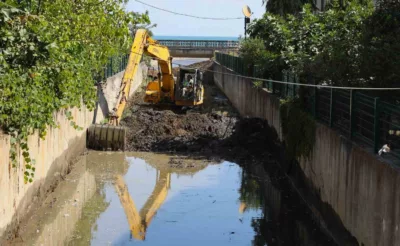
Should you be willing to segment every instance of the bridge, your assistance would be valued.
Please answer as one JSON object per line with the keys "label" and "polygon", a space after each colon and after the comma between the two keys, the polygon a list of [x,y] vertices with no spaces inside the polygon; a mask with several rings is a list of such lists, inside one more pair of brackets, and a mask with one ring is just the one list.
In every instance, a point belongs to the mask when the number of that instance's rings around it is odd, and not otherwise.
{"label": "bridge", "polygon": [[202,58],[210,58],[214,56],[214,51],[219,50],[217,51],[230,50],[237,50],[239,47],[239,41],[215,40],[157,40],[160,44],[168,47],[172,56],[175,57]]}

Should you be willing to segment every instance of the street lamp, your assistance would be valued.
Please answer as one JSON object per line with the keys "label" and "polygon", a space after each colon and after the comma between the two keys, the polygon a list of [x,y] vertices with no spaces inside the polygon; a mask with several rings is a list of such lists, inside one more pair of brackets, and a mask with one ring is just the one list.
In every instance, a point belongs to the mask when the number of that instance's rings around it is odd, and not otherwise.
{"label": "street lamp", "polygon": [[247,28],[247,24],[250,23],[250,17],[252,14],[251,10],[248,5],[245,5],[242,9],[242,11],[245,17],[244,20],[244,38],[246,39]]}

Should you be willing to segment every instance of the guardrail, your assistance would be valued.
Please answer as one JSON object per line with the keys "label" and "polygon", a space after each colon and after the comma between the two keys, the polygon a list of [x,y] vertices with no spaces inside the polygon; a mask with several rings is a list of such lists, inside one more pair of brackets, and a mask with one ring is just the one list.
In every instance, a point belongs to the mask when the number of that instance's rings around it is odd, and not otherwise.
{"label": "guardrail", "polygon": [[238,48],[239,46],[239,42],[237,41],[222,41],[214,40],[216,41],[206,40],[158,40],[159,44],[166,46],[170,48],[206,48],[213,49],[218,48],[225,49]]}
{"label": "guardrail", "polygon": [[[306,105],[305,110],[314,116],[315,119],[341,132],[346,136],[355,141],[368,148],[373,148],[375,154],[385,144],[392,143],[392,151],[388,154],[400,159],[400,106],[389,103],[382,100],[378,97],[372,97],[355,90],[342,90],[329,88],[305,87],[305,97]],[[250,68],[249,64],[246,64],[242,58],[216,52],[215,61],[241,75],[265,79],[257,68]],[[282,98],[295,97],[299,95],[299,85],[280,84],[269,82],[263,82],[262,87]],[[288,82],[299,83],[299,78],[295,74],[285,71],[283,73],[283,81]]]}

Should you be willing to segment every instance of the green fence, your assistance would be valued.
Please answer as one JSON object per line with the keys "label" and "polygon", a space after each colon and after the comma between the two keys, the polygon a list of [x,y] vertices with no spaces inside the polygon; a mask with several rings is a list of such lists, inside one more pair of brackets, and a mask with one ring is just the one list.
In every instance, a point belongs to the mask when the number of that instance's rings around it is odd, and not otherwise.
{"label": "green fence", "polygon": [[250,67],[250,64],[246,63],[242,58],[233,56],[226,54],[215,52],[216,60],[218,61],[226,67],[242,75],[247,76],[253,76],[254,69]]}
{"label": "green fence", "polygon": [[104,69],[104,78],[108,78],[124,70],[125,70],[126,67],[128,62],[129,56],[129,54],[125,54],[127,55],[123,55],[110,58],[109,59],[108,63]]}
{"label": "green fence", "polygon": [[[400,106],[385,102],[377,97],[372,97],[355,90],[348,90],[319,87],[304,87],[305,103],[305,110],[314,116],[315,119],[339,131],[344,135],[357,142],[364,147],[373,149],[375,153],[385,144],[390,143],[392,146],[392,150],[389,155],[394,157],[400,160]],[[226,67],[241,75],[264,79],[261,73],[257,67],[250,68],[250,65],[245,63],[242,58],[216,52],[215,57],[217,62]],[[293,85],[264,81],[262,87],[282,98],[294,97],[298,96],[299,90],[299,85]],[[299,78],[294,74],[284,70],[281,79],[285,82],[290,82],[300,84]],[[311,84],[311,80],[307,82]]]}

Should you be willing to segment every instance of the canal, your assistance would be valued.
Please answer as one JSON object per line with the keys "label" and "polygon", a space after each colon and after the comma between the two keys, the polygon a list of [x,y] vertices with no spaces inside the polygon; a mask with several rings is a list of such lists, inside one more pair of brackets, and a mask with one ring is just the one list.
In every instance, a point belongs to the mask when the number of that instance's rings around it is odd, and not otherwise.
{"label": "canal", "polygon": [[243,168],[234,163],[223,161],[214,162],[200,158],[149,153],[115,153],[91,151],[80,160],[71,171],[46,199],[41,207],[35,210],[26,222],[22,222],[17,238],[8,244],[13,245],[335,245],[315,224],[301,200],[293,198],[293,191],[286,188],[282,189],[281,182],[284,178],[267,174],[259,167]]}

